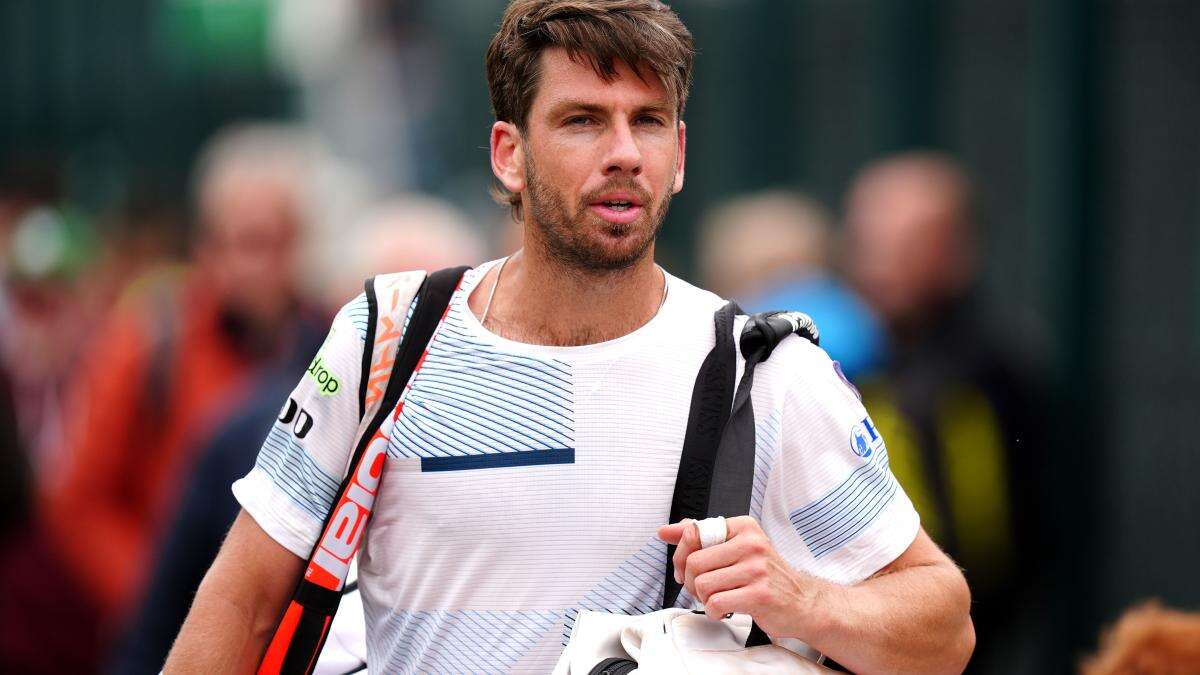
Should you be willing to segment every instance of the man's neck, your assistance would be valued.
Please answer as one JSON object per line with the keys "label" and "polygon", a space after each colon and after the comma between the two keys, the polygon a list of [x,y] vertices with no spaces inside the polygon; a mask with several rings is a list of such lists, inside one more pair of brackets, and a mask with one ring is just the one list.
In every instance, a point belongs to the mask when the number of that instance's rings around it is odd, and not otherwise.
{"label": "man's neck", "polygon": [[[504,265],[494,265],[472,291],[468,302],[471,309],[489,330],[508,339],[534,344],[564,346],[578,346],[611,340],[632,332],[652,319],[664,300],[665,276],[654,263],[652,248],[643,259],[628,268],[614,271],[595,272],[570,268],[528,246],[510,257]],[[495,291],[488,309],[488,300],[494,285]]]}

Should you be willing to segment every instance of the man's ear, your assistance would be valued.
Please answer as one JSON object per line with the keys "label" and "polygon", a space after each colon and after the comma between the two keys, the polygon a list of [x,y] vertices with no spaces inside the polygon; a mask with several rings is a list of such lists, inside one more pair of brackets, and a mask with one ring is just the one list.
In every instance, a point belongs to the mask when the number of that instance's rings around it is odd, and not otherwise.
{"label": "man's ear", "polygon": [[498,120],[493,125],[490,138],[490,156],[493,173],[500,182],[509,192],[518,193],[525,189],[525,179],[523,155],[524,151],[520,132],[513,123]]}
{"label": "man's ear", "polygon": [[673,193],[678,193],[682,190],[684,182],[684,173],[686,153],[686,124],[681,119],[678,124],[678,149],[677,166],[673,186]]}

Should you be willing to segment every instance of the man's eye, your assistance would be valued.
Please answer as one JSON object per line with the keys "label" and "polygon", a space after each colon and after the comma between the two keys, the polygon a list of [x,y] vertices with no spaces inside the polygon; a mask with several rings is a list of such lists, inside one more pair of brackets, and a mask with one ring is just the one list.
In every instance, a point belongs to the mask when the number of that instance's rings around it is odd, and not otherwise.
{"label": "man's eye", "polygon": [[594,123],[595,121],[592,117],[580,115],[570,117],[566,120],[566,124],[570,126],[588,126]]}
{"label": "man's eye", "polygon": [[640,117],[636,120],[638,124],[657,126],[664,126],[665,122],[660,118],[654,116],[646,115]]}

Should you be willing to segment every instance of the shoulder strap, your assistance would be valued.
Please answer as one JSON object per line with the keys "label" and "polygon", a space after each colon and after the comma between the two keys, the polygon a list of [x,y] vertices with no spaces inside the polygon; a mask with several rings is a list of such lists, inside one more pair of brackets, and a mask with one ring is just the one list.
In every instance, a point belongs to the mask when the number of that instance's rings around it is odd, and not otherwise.
{"label": "shoulder strap", "polygon": [[[731,409],[736,373],[736,353],[732,337],[734,317],[740,308],[731,301],[714,313],[715,344],[700,366],[694,386],[689,414],[672,501],[669,522],[674,523],[686,518],[697,520],[705,518],[708,511],[708,501],[717,449]],[[668,546],[663,608],[673,607],[682,586],[675,581],[672,558],[676,547]]]}
{"label": "shoulder strap", "polygon": [[746,364],[732,403],[730,417],[723,431],[714,467],[707,516],[748,514],[753,483],[755,459],[755,419],[751,403],[754,370],[758,364],[766,361],[775,348],[785,338],[795,332],[819,346],[819,333],[810,317],[798,312],[770,312],[751,315],[742,330],[739,343]]}
{"label": "shoulder strap", "polygon": [[[367,280],[364,285],[368,309],[366,345],[364,349],[359,391],[359,416],[362,424],[368,423],[382,402],[387,383],[391,377],[408,313],[413,302],[426,282],[427,276],[424,271],[407,272],[378,275]],[[360,437],[366,427],[360,427],[359,432]]]}
{"label": "shoulder strap", "polygon": [[358,396],[360,424],[366,415],[366,408],[365,404],[367,389],[376,350],[375,346],[379,311],[377,294],[375,288],[376,277],[370,277],[364,283],[364,294],[368,307],[367,328],[364,343]]}
{"label": "shoulder strap", "polygon": [[[797,312],[772,312],[752,315],[743,328],[739,341],[746,365],[735,392],[736,352],[732,337],[734,319],[741,309],[730,301],[714,314],[715,345],[701,365],[694,388],[669,521],[673,523],[685,518],[700,519],[716,515],[735,516],[748,514],[754,474],[755,422],[751,399],[754,369],[767,359],[778,344],[789,335],[796,333],[818,345],[819,334],[811,318]],[[663,608],[673,607],[682,586],[675,582],[672,558],[675,547],[668,547]]]}
{"label": "shoulder strap", "polygon": [[[387,378],[377,402],[371,401],[371,384],[366,388],[362,412],[374,412],[357,440],[347,473],[338,490],[338,496],[326,517],[319,537],[307,562],[305,571],[281,620],[258,670],[258,674],[307,674],[312,672],[337,609],[350,561],[357,552],[377,494],[391,429],[392,413],[425,352],[431,337],[447,311],[450,300],[468,267],[457,267],[435,272],[423,281],[416,295],[416,307],[405,330],[402,323],[396,327],[398,343],[394,356],[375,354],[368,374],[376,378],[375,368],[382,363],[390,363]],[[375,352],[381,336],[371,334],[374,322],[368,322],[369,349]],[[380,288],[380,277],[368,285],[368,303]]]}

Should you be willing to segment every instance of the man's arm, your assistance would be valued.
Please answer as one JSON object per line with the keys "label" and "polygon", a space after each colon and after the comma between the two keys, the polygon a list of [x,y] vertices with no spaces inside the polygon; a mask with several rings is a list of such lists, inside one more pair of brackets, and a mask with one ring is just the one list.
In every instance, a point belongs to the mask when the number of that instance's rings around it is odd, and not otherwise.
{"label": "man's arm", "polygon": [[970,615],[970,593],[963,574],[922,529],[913,543],[898,559],[870,578],[853,586],[843,586],[821,581],[811,603],[812,616],[803,617],[795,630],[813,634],[813,646],[848,668],[859,673],[878,672],[961,673],[965,668],[975,645],[975,634]]}
{"label": "man's arm", "polygon": [[748,613],[772,637],[797,637],[856,673],[959,673],[964,669],[974,648],[975,637],[970,615],[970,593],[962,573],[922,530],[906,551],[872,577],[852,586],[838,585],[795,570],[778,554],[753,517],[729,518],[727,542],[701,550],[695,524],[674,524],[661,528],[658,535],[669,543],[679,542],[673,562],[689,593],[705,604],[707,614],[715,618],[731,612]]}
{"label": "man's arm", "polygon": [[242,510],[234,523],[215,561],[202,581],[188,616],[167,658],[163,673],[254,673],[279,620],[306,562],[273,540],[246,512]]}

